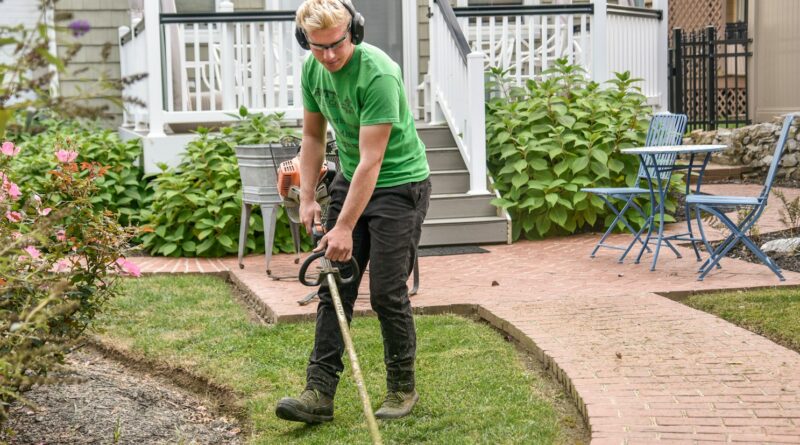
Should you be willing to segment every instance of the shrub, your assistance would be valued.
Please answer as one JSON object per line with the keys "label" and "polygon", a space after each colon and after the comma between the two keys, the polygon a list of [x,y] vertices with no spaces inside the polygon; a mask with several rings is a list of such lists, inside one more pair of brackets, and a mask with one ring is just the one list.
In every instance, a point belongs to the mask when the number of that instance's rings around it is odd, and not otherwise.
{"label": "shrub", "polygon": [[96,212],[90,202],[98,190],[95,183],[107,170],[96,163],[76,163],[77,145],[69,142],[51,155],[61,160],[42,183],[38,194],[28,190],[29,184],[20,181],[9,160],[20,152],[12,142],[5,142],[0,155],[0,241],[0,374],[0,422],[6,417],[8,405],[15,399],[21,399],[21,393],[35,384],[53,381],[47,374],[52,365],[61,361],[71,344],[88,327],[105,302],[116,293],[114,285],[118,271],[138,275],[137,267],[123,258],[122,253],[131,234],[117,223],[110,212]]}
{"label": "shrub", "polygon": [[[620,153],[620,149],[643,145],[650,113],[643,96],[628,73],[616,74],[606,88],[587,80],[583,69],[560,58],[542,81],[528,80],[524,88],[512,85],[500,69],[491,69],[489,88],[494,97],[487,102],[487,145],[489,169],[496,181],[495,186],[501,196],[492,202],[510,211],[513,221],[513,238],[525,237],[536,238],[549,235],[565,234],[609,225],[614,218],[598,197],[579,190],[584,187],[634,186],[638,169],[638,157]],[[633,224],[640,227],[645,221],[632,213],[627,216]],[[681,175],[672,175],[675,186],[681,180]],[[673,200],[667,202],[667,208],[674,210],[675,204]]]}
{"label": "shrub", "polygon": [[[242,204],[241,183],[234,149],[236,145],[257,144],[277,141],[292,132],[279,126],[281,115],[248,114],[243,108],[240,112],[241,120],[230,127],[222,128],[220,135],[211,135],[207,129],[197,129],[200,137],[189,144],[180,164],[177,168],[165,171],[153,180],[154,196],[150,211],[145,212],[144,219],[147,223],[142,241],[143,245],[150,253],[168,256],[192,256],[215,257],[236,253],[238,249],[238,238]],[[280,208],[273,247],[274,252],[288,252],[294,248],[288,224],[288,218]],[[255,212],[251,215],[250,227],[247,238],[247,252],[264,252],[264,236],[261,215]],[[304,237],[302,246],[307,249],[310,245],[308,238]]]}
{"label": "shrub", "polygon": [[[15,135],[14,141],[23,149],[19,155],[13,159],[13,167],[22,182],[29,185],[30,189],[37,190],[50,180],[47,173],[54,169],[58,162],[52,153],[53,147],[58,147],[68,143],[82,148],[76,162],[94,163],[108,167],[104,175],[95,179],[94,184],[99,190],[91,199],[96,210],[107,210],[116,214],[120,224],[127,225],[140,223],[140,212],[149,205],[152,193],[146,186],[142,169],[136,164],[142,153],[140,140],[121,141],[116,132],[102,128],[96,122],[82,122],[50,118],[46,118],[38,122],[35,134],[25,132]],[[85,176],[91,174],[87,169],[78,173]]]}

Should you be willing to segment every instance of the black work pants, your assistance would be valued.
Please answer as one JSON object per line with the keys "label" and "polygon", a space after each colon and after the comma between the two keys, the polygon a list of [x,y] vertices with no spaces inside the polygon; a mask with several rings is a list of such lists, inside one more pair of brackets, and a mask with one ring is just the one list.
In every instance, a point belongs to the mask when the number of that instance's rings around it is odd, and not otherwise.
{"label": "black work pants", "polygon": [[[427,212],[431,190],[430,180],[376,189],[353,231],[353,254],[362,272],[370,265],[370,302],[379,319],[384,345],[384,357],[387,373],[387,390],[392,391],[409,391],[415,388],[414,369],[416,346],[416,333],[408,294],[407,279],[412,269],[420,237],[422,224]],[[316,389],[329,396],[334,397],[340,374],[344,368],[342,360],[344,345],[329,289],[324,283],[319,290],[320,302],[317,309],[315,341],[307,369],[307,389]],[[327,229],[333,229],[351,184],[339,173],[331,186],[331,204],[328,212]],[[348,324],[351,320],[360,280],[347,285],[340,285],[339,290]],[[349,267],[340,264],[344,276],[350,276]]]}

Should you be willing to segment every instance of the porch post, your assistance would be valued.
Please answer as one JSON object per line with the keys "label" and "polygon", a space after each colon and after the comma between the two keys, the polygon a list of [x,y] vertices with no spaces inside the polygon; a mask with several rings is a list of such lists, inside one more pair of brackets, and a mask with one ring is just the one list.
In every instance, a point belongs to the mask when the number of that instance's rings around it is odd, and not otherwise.
{"label": "porch post", "polygon": [[161,54],[162,50],[160,16],[160,1],[144,1],[145,39],[147,48],[146,55],[147,70],[149,74],[147,78],[147,101],[149,132],[147,137],[164,137],[163,83],[163,75]]}
{"label": "porch post", "polygon": [[[234,78],[235,74],[234,57],[234,42],[235,36],[234,25],[224,22],[221,25],[221,46],[220,50],[221,66],[220,80],[222,99],[222,109],[228,111],[235,109],[235,86]],[[234,6],[232,2],[223,0],[219,5],[219,12],[234,12]]]}
{"label": "porch post", "polygon": [[417,86],[419,84],[418,77],[418,68],[417,7],[416,0],[402,1],[403,57],[403,76],[410,109],[416,120],[419,117],[418,95]]}
{"label": "porch post", "polygon": [[467,57],[467,83],[468,105],[467,124],[465,129],[467,146],[470,152],[469,159],[470,188],[468,194],[485,194],[489,192],[486,186],[487,179],[485,126],[484,67],[484,55],[480,52],[471,52]]}
{"label": "porch post", "polygon": [[[120,78],[124,78],[130,74],[130,71],[128,63],[130,48],[134,43],[130,40],[125,46],[121,42],[122,37],[132,30],[127,26],[120,26],[118,29],[118,37],[117,41],[119,45]],[[121,127],[128,128],[132,128],[133,125],[128,104],[124,103],[122,105],[122,120]],[[130,96],[129,91],[130,87],[122,85],[122,93],[123,97]]]}
{"label": "porch post", "polygon": [[598,83],[602,83],[609,79],[608,58],[608,50],[607,46],[608,42],[607,17],[607,0],[593,0],[594,10],[591,26],[591,55],[592,59],[591,72],[591,78]]}
{"label": "porch post", "polygon": [[659,93],[659,111],[669,111],[669,55],[669,31],[668,0],[653,0],[653,8],[662,10],[662,17],[659,26],[657,44],[657,89]]}

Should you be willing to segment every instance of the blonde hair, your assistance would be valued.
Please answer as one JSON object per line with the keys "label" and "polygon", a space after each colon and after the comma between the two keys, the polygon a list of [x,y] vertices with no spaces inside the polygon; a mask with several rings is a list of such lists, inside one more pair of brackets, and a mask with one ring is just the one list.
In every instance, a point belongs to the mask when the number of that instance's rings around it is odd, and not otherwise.
{"label": "blonde hair", "polygon": [[296,24],[306,32],[334,28],[350,21],[351,17],[349,12],[340,0],[307,0],[296,10]]}

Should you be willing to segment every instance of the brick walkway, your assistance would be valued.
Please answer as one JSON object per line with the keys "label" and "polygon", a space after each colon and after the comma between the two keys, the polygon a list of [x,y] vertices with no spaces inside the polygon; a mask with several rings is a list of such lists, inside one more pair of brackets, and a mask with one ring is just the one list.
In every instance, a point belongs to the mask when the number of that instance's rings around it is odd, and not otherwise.
{"label": "brick walkway", "polygon": [[[449,312],[474,312],[516,338],[548,365],[572,395],[591,426],[592,444],[707,443],[800,443],[800,355],[709,314],[692,309],[659,294],[781,285],[800,285],[800,274],[785,271],[786,281],[782,283],[764,266],[728,259],[702,282],[695,281],[697,263],[691,248],[679,248],[684,258],[678,259],[667,249],[662,249],[656,271],[650,273],[647,254],[641,264],[615,262],[619,252],[602,249],[594,260],[587,257],[598,236],[581,235],[533,242],[524,241],[509,245],[484,246],[491,253],[420,258],[421,290],[412,300],[417,313]],[[277,322],[313,319],[315,304],[302,307],[294,302],[310,291],[292,279],[276,281],[265,276],[263,256],[250,256],[243,271],[236,264],[236,259],[208,260],[149,258],[138,261],[145,272],[179,273],[188,272],[229,272],[232,280],[249,291],[264,315]],[[774,198],[758,225],[763,232],[783,229],[776,214],[781,202]],[[297,268],[291,255],[277,255],[271,265],[274,275],[295,276]],[[719,194],[758,194],[759,186],[706,185],[704,191]],[[368,298],[360,298],[355,310],[369,314]],[[621,244],[629,237],[619,235],[612,238]],[[787,189],[787,196],[792,198],[800,192]]]}

